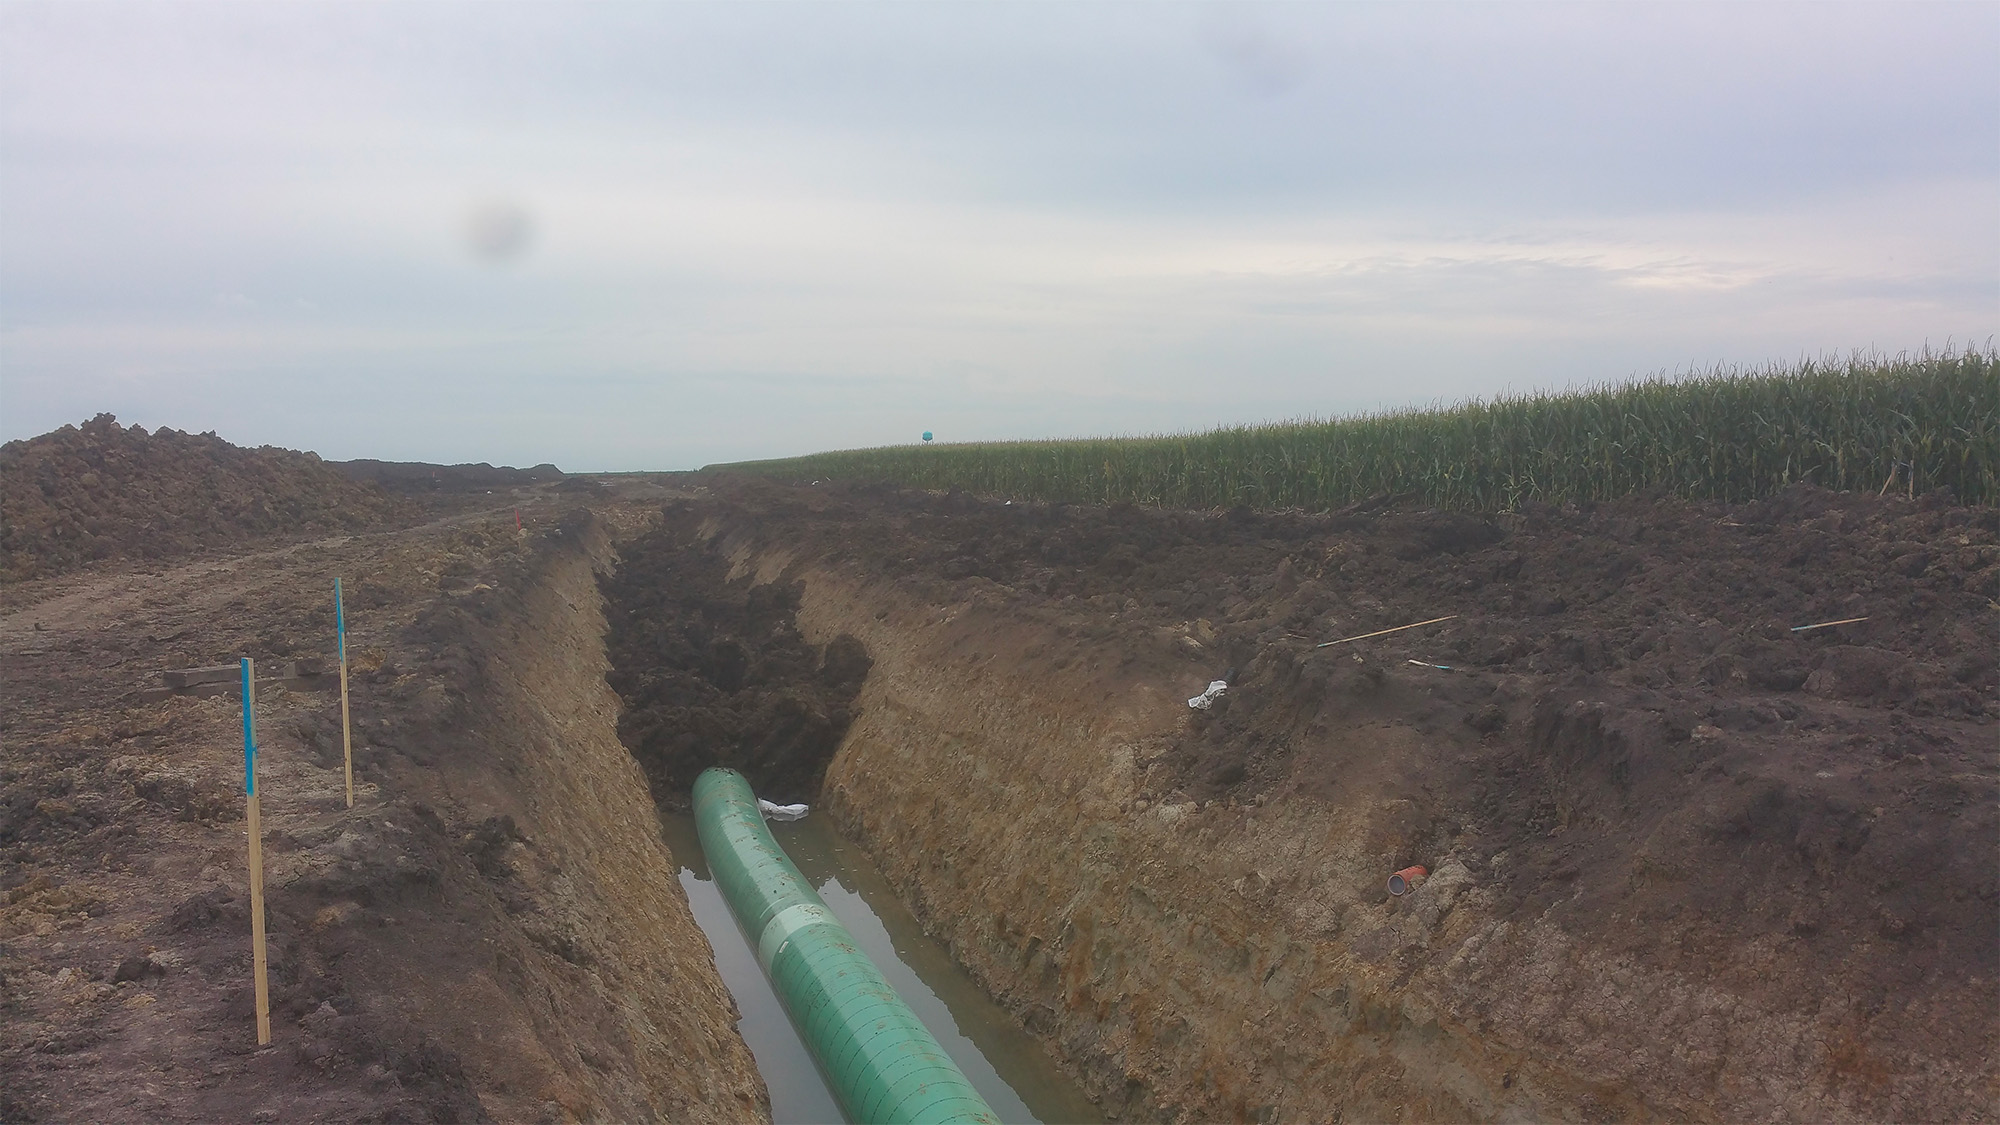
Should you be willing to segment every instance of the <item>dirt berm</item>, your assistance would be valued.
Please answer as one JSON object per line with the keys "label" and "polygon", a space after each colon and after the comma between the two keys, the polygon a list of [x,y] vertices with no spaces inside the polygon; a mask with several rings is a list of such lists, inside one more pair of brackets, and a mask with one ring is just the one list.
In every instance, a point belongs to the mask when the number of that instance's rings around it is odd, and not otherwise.
{"label": "dirt berm", "polygon": [[[622,729],[654,779],[685,775],[689,753],[725,753],[819,799],[969,970],[1052,1046],[1114,1117],[1192,1121],[1571,1119],[1977,1120],[2000,1116],[1995,652],[2000,643],[2000,513],[1949,502],[1800,492],[1737,507],[1633,502],[1485,518],[1380,507],[1319,516],[1062,508],[883,490],[798,488],[723,478],[630,544],[611,591],[614,673],[630,704]],[[695,751],[660,735],[674,714],[713,724],[723,750]],[[1431,872],[1414,894],[1393,899],[1384,881],[1411,864]],[[1450,615],[1438,624],[1323,648],[1317,643]],[[1229,685],[1211,711],[1187,705],[1213,679]],[[679,582],[671,599],[633,596]]]}
{"label": "dirt berm", "polygon": [[100,414],[87,422],[0,446],[0,583],[16,583],[115,558],[150,563],[213,548],[239,548],[249,539],[287,534],[348,532],[415,523],[423,508],[371,485],[353,482],[312,454],[272,447],[239,448],[210,433],[193,435],[164,428],[121,427],[111,414]]}

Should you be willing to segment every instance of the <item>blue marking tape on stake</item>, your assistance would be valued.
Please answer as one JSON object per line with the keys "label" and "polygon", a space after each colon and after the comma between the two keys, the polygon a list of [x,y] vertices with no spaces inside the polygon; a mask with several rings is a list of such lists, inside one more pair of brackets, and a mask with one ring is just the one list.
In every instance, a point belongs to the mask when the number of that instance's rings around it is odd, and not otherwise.
{"label": "blue marking tape on stake", "polygon": [[254,743],[252,665],[251,658],[241,658],[245,771],[245,791],[247,796],[255,796],[255,747]]}
{"label": "blue marking tape on stake", "polygon": [[345,637],[340,578],[336,577],[335,582],[336,606],[336,621],[338,644],[338,655],[343,664],[345,660]]}

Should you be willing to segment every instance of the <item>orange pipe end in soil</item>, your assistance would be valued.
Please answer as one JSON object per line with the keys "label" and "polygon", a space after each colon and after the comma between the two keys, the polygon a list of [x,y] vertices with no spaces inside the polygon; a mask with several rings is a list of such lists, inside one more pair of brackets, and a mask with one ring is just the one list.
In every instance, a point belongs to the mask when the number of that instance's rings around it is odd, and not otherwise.
{"label": "orange pipe end in soil", "polygon": [[1400,896],[1408,893],[1423,882],[1428,873],[1426,868],[1420,865],[1416,865],[1399,870],[1390,876],[1387,883],[1389,893],[1393,896]]}

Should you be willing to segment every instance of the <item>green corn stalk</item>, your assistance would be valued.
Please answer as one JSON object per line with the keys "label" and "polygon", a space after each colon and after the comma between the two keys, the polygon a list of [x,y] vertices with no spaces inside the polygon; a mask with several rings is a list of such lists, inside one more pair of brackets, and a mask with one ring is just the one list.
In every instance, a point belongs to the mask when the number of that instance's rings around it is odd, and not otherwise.
{"label": "green corn stalk", "polygon": [[1437,508],[1508,510],[1524,504],[1598,501],[1647,491],[1694,500],[1749,500],[1802,481],[1837,490],[1878,489],[1896,465],[1906,465],[1920,490],[1946,486],[1967,503],[2000,503],[2000,356],[1991,346],[1892,357],[1857,356],[1754,370],[1720,369],[1684,378],[1659,377],[1565,394],[1532,393],[1424,410],[1224,428],[1205,433],[851,450],[709,468],[800,479],[874,481],[1034,500],[1104,504],[1124,502],[1187,508],[1257,507],[1329,510],[1381,493],[1412,496]]}

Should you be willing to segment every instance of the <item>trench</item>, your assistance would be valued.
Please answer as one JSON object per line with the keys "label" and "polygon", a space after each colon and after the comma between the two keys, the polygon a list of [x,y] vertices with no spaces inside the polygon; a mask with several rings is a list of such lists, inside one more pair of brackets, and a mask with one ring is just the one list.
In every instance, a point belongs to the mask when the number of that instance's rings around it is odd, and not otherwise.
{"label": "trench", "polygon": [[[819,803],[825,773],[853,722],[858,698],[873,662],[864,644],[842,632],[811,643],[799,630],[801,584],[737,574],[726,552],[702,540],[685,511],[668,509],[661,527],[620,545],[620,566],[600,578],[607,609],[608,682],[622,701],[617,733],[644,773],[694,917],[715,950],[717,968],[742,1013],[739,1028],[769,1089],[776,1122],[841,1121],[839,1109],[761,968],[754,950],[709,874],[688,804],[692,781],[707,766],[740,770],[760,797],[781,803]],[[924,929],[865,850],[839,834],[832,818],[816,813],[795,824],[772,824],[773,835],[820,896],[996,1113],[1005,1121],[1099,1122],[1104,1116],[1046,1048]]]}
{"label": "trench", "polygon": [[[770,824],[774,836],[838,918],[1000,1117],[1007,1122],[1100,1122],[1104,1119],[1080,1088],[1054,1064],[1042,1047],[955,965],[946,949],[926,934],[860,847],[840,836],[824,816],[809,816],[800,822]],[[743,1015],[739,1028],[769,1089],[774,1125],[801,1125],[842,1120],[840,1110],[758,964],[754,950],[710,876],[691,815],[662,812],[660,828],[680,866],[679,878],[696,920],[714,948],[718,969]]]}
{"label": "trench", "polygon": [[[1433,559],[1418,548],[1437,520],[1388,520],[1293,544],[1235,545],[1234,517],[1041,516],[914,497],[888,513],[814,493],[813,503],[667,505],[657,525],[619,544],[619,568],[601,577],[618,736],[666,814],[686,809],[694,777],[711,764],[740,770],[768,800],[811,803],[825,851],[872,860],[835,878],[791,832],[784,841],[840,920],[896,971],[909,902],[944,946],[926,955],[1027,1027],[1109,1118],[1261,1121],[1766,1116],[1975,1117],[1980,1078],[1910,1078],[1907,1102],[1887,1076],[1925,1073],[1921,1044],[1944,1043],[1957,1075],[1987,1074],[1993,974],[1968,975],[1991,915],[1920,919],[1870,899],[1864,879],[1892,879],[1936,812],[1822,770],[1805,791],[1791,728],[1760,733],[1701,690],[1581,680],[1521,637],[1568,643],[1524,616],[1581,573],[1567,563],[1589,540],[1527,525],[1511,550]],[[1400,609],[1369,609],[1375,622],[1423,619],[1476,566],[1519,578],[1483,603],[1492,620],[1452,642],[1486,669],[1439,677],[1439,640],[1385,640],[1332,661],[1292,631],[1302,622],[1349,621],[1343,599],[1408,588]],[[759,1026],[789,1032],[681,822],[682,885],[709,936],[750,1038],[782,1121],[832,1117],[791,1099],[810,1062],[781,1062]],[[1894,1030],[1839,1048],[1849,1008],[1794,1009],[1835,984],[1872,987],[1908,970],[1917,925],[1938,929],[1943,969]],[[1172,595],[1180,573],[1217,583],[1247,573],[1222,623],[1163,624],[1183,601],[1151,615],[1126,586]],[[1178,525],[1190,558],[1148,579],[1072,566],[1077,557],[1132,560]],[[1775,867],[1755,895],[1694,874],[1735,868],[1750,847]],[[1867,825],[1867,799],[1905,841],[1870,853],[1888,830],[1815,837],[1805,826]],[[1238,667],[1218,708],[1197,716],[1185,705],[1227,660]],[[944,577],[987,557],[1059,560],[1044,570]],[[1708,666],[1674,650],[1641,670],[1684,685]],[[1823,724],[1866,713],[1853,703],[1776,699]],[[1352,556],[1302,581],[1290,569],[1325,543]],[[1384,879],[1415,861],[1431,873],[1413,893],[1392,897]],[[1990,739],[1990,730],[1939,718],[1935,738]],[[1694,586],[1658,585],[1666,605],[1706,606]],[[1744,959],[1774,940],[1797,945],[1791,963]],[[1702,591],[1741,573],[1686,567]],[[984,1034],[955,1020],[932,1027],[941,1041]],[[1824,659],[1889,658],[1842,645]],[[1970,843],[1978,825],[1967,820],[1948,839]],[[1016,1111],[1045,1118],[1026,1090]],[[1897,771],[1926,765],[1898,748]]]}

